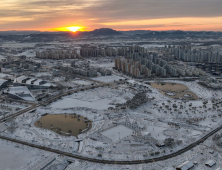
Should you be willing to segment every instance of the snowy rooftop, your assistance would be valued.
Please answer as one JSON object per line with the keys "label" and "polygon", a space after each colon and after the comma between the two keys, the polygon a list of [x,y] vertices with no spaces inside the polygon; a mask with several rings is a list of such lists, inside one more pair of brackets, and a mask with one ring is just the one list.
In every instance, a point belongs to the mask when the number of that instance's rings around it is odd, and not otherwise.
{"label": "snowy rooftop", "polygon": [[100,133],[110,139],[114,142],[116,142],[128,136],[131,136],[133,134],[133,130],[127,127],[122,125],[117,125],[119,126],[116,126],[102,132]]}
{"label": "snowy rooftop", "polygon": [[39,79],[34,82],[35,85],[39,85],[39,84],[42,80]]}
{"label": "snowy rooftop", "polygon": [[32,81],[37,80],[33,78],[30,79],[26,81],[27,84],[31,84]]}
{"label": "snowy rooftop", "polygon": [[210,160],[206,162],[205,165],[212,167],[215,163],[216,165],[216,162],[214,160]]}
{"label": "snowy rooftop", "polygon": [[[31,78],[24,76],[20,76],[22,77],[15,78],[14,83],[24,83],[22,81],[26,79],[28,80],[23,84],[32,84],[33,83],[35,85],[47,86],[51,86],[53,84],[46,82],[44,82],[43,81],[42,79]],[[43,83],[41,84],[40,84],[42,81]]]}
{"label": "snowy rooftop", "polygon": [[27,93],[31,93],[30,92],[26,86],[20,86],[18,87],[13,87],[9,88],[11,94],[25,93],[23,94]]}
{"label": "snowy rooftop", "polygon": [[23,80],[27,78],[26,76],[21,76],[17,78],[15,78],[14,82],[16,82],[21,83],[22,81]]}
{"label": "snowy rooftop", "polygon": [[132,84],[136,84],[136,81],[134,80],[127,80],[127,82]]}
{"label": "snowy rooftop", "polygon": [[9,88],[9,92],[8,93],[16,96],[22,98],[20,99],[31,101],[35,101],[35,100],[31,93],[26,86],[19,86],[17,87],[13,87]]}
{"label": "snowy rooftop", "polygon": [[178,169],[187,170],[194,166],[194,164],[192,162],[188,161],[187,161],[183,163],[176,168]]}
{"label": "snowy rooftop", "polygon": [[149,85],[143,83],[137,82],[134,80],[127,80],[127,83],[135,85],[143,86],[144,87],[148,87],[149,89]]}
{"label": "snowy rooftop", "polygon": [[3,83],[7,82],[7,80],[1,79],[0,80],[0,87]]}

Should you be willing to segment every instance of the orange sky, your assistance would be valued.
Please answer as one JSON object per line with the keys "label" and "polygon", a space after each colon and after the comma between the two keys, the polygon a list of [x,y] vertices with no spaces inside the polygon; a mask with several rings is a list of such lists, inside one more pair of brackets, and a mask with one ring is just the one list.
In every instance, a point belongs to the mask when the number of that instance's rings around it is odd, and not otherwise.
{"label": "orange sky", "polygon": [[[140,29],[145,30],[190,30],[197,31],[201,30],[206,31],[222,31],[222,22],[222,17],[204,18],[186,17],[182,17],[184,18],[163,18],[159,19],[139,20],[134,20],[115,22],[106,22],[98,23],[96,24],[100,27],[113,28],[117,30],[136,30]],[[74,22],[73,25],[68,25],[61,27],[56,28],[51,28],[41,29],[44,31],[77,31],[75,30],[83,31],[87,31],[92,30],[97,28],[98,27],[93,27],[89,24],[91,24],[90,20],[85,20],[77,22],[78,24],[77,26]]]}
{"label": "orange sky", "polygon": [[78,30],[83,31],[87,31],[102,28],[112,28],[118,30],[182,30],[205,31],[222,31],[222,15],[221,11],[222,7],[222,1],[220,0],[170,0],[120,0],[58,0],[31,0],[27,1],[17,0],[0,0],[0,31],[9,30],[29,30],[52,31],[74,31]]}

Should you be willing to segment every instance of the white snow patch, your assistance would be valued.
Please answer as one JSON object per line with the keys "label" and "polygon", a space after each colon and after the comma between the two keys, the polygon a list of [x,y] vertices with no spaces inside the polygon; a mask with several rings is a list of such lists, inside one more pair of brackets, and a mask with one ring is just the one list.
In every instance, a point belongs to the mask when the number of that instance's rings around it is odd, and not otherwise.
{"label": "white snow patch", "polygon": [[126,79],[124,78],[119,76],[113,75],[111,76],[103,76],[95,78],[93,78],[91,79],[103,82],[113,82],[115,79],[115,81],[119,81],[119,79]]}
{"label": "white snow patch", "polygon": [[76,80],[71,82],[75,83],[73,84],[82,85],[88,85],[93,84],[91,82],[82,80]]}
{"label": "white snow patch", "polygon": [[37,156],[35,151],[29,151],[17,148],[13,147],[12,146],[0,143],[0,151],[1,155],[0,164],[0,169],[3,170],[13,170],[22,168],[22,170],[25,166],[27,168],[28,166],[26,165],[32,163],[37,159],[35,158],[40,159],[40,156]]}
{"label": "white snow patch", "polygon": [[131,136],[133,134],[133,130],[126,127],[122,125],[119,125],[117,126],[107,130],[103,131],[101,134],[109,138],[114,142],[116,142],[128,136]]}
{"label": "white snow patch", "polygon": [[83,107],[95,109],[102,110],[108,109],[110,107],[116,107],[113,105],[109,105],[109,104],[111,101],[107,99],[98,100],[93,102],[83,101],[76,99],[70,98],[66,98],[64,99],[59,101],[52,104],[51,107],[56,108],[68,108],[79,107]]}
{"label": "white snow patch", "polygon": [[111,68],[115,66],[115,63],[113,62],[109,62],[111,63],[93,63],[93,65],[105,68]]}

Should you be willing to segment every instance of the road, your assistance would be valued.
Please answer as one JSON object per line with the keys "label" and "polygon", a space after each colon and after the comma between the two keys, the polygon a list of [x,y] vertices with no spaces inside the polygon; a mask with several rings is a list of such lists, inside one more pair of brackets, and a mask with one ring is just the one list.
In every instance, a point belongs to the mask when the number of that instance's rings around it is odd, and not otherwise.
{"label": "road", "polygon": [[[213,130],[197,141],[185,147],[180,150],[170,154],[150,159],[140,160],[125,161],[111,160],[107,160],[91,158],[88,157],[70,153],[58,150],[43,146],[15,139],[3,136],[0,135],[0,139],[2,139],[13,142],[21,144],[39,149],[70,157],[83,160],[97,163],[110,164],[128,165],[133,164],[139,164],[156,162],[166,160],[175,157],[184,153],[190,150],[198,145],[202,143],[211,136],[218,132],[218,131],[222,129],[222,125],[217,128]],[[30,111],[35,109],[40,106],[44,106],[61,98],[62,97],[69,95],[76,92],[104,86],[111,85],[109,84],[104,84],[106,83],[94,86],[85,86],[85,87],[73,90],[66,91],[58,95],[53,96],[49,99],[38,104],[35,104],[29,107],[19,111],[0,120],[0,124],[1,123],[8,120],[9,119],[13,118]]]}
{"label": "road", "polygon": [[7,116],[1,119],[0,118],[0,123],[2,123],[6,121],[16,117],[20,115],[35,109],[39,107],[40,106],[45,106],[59,99],[60,99],[65,96],[70,95],[77,92],[91,89],[105,86],[110,85],[108,84],[102,83],[104,84],[94,85],[96,86],[91,85],[76,89],[63,92],[60,94],[53,96],[45,101],[43,101],[37,104],[31,104],[33,105],[29,107],[19,111],[13,114]]}
{"label": "road", "polygon": [[95,163],[112,164],[127,165],[136,164],[140,164],[156,162],[166,160],[180,155],[190,150],[198,145],[202,143],[211,136],[217,132],[222,129],[222,125],[217,128],[213,130],[197,141],[189,145],[182,149],[170,154],[153,158],[149,159],[139,160],[125,161],[111,160],[107,160],[92,158],[75,154],[70,153],[58,150],[43,146],[34,144],[7,137],[3,136],[0,136],[0,138],[5,140],[32,147],[43,150],[66,156],[71,157],[76,159],[80,159],[86,161],[94,162]]}

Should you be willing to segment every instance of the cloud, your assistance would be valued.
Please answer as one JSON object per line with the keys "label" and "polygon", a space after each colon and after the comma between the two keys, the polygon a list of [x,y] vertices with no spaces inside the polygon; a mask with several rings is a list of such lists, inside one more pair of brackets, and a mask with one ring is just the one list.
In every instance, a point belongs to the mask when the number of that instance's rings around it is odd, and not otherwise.
{"label": "cloud", "polygon": [[[12,27],[18,28],[19,23],[22,24],[24,29],[28,29],[33,28],[42,29],[67,26],[72,24],[77,25],[82,25],[90,28],[106,26],[109,23],[118,23],[117,25],[109,24],[111,26],[115,26],[115,28],[125,27],[124,22],[129,22],[133,21],[134,23],[133,27],[128,25],[129,29],[135,27],[136,22],[138,27],[142,25],[136,21],[151,20],[170,18],[214,18],[222,16],[221,10],[222,8],[222,0],[156,0],[80,0],[31,0],[27,1],[15,0],[4,0],[0,2],[0,29],[8,29]],[[162,23],[154,23],[157,25]],[[185,23],[189,24],[189,21]]]}

